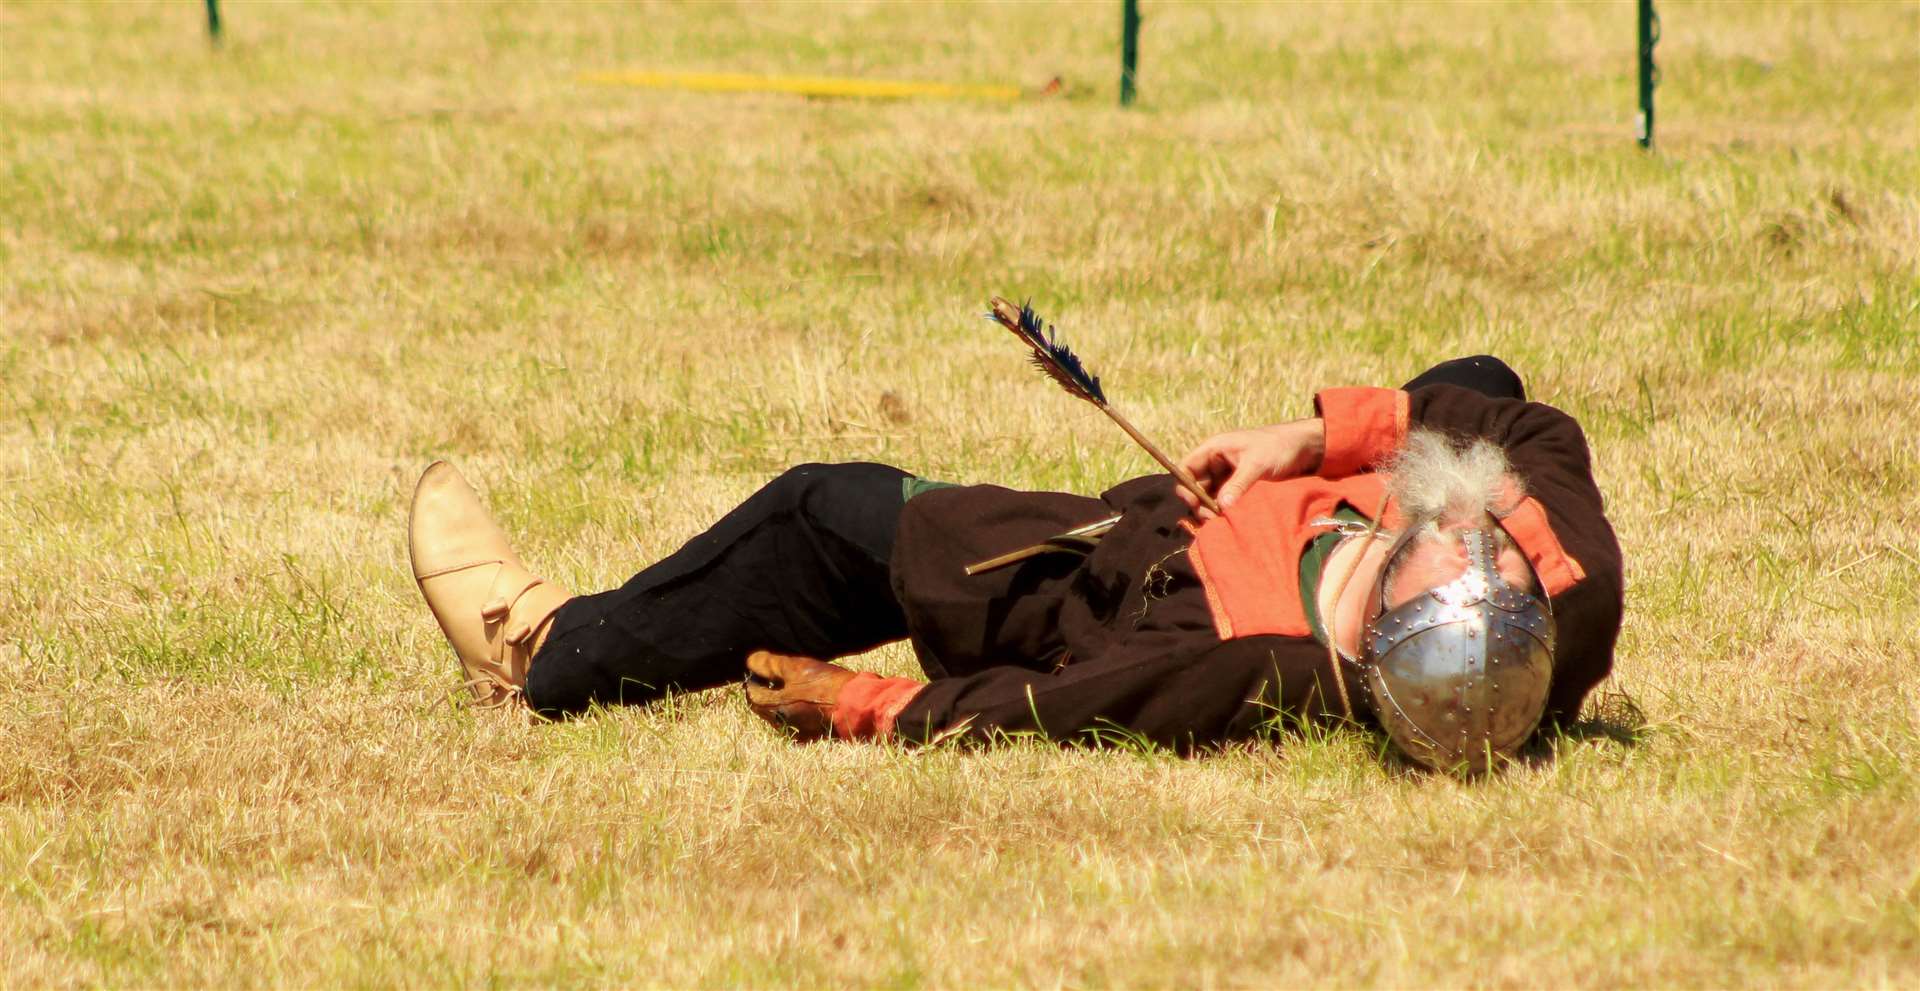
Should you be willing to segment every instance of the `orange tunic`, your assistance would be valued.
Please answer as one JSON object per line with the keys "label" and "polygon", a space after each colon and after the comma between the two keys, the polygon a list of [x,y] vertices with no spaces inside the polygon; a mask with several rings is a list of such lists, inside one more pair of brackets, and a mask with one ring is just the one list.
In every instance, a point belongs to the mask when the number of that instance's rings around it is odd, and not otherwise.
{"label": "orange tunic", "polygon": [[[1197,527],[1189,558],[1205,589],[1217,632],[1222,639],[1263,635],[1311,637],[1299,578],[1301,558],[1312,540],[1327,530],[1313,522],[1332,515],[1343,503],[1371,519],[1382,508],[1389,475],[1371,469],[1399,449],[1408,429],[1408,393],[1380,388],[1341,388],[1324,390],[1315,397],[1316,410],[1325,423],[1326,449],[1318,475],[1254,483],[1227,512]],[[1549,596],[1557,596],[1585,577],[1579,562],[1566,552],[1548,524],[1546,513],[1537,501],[1529,497],[1500,521],[1532,564]],[[1383,526],[1397,526],[1397,513],[1389,506]]]}

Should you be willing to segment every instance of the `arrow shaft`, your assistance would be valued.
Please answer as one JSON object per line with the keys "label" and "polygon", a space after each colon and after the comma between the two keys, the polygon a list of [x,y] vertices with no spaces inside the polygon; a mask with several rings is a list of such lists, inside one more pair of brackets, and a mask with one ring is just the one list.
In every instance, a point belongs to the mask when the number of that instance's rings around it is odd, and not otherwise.
{"label": "arrow shaft", "polygon": [[1224,511],[1217,501],[1203,488],[1195,477],[1183,467],[1170,459],[1161,449],[1134,427],[1128,419],[1115,408],[1107,404],[1097,404],[1099,408],[1180,482],[1186,488],[1197,497],[1202,505],[1217,515],[1221,515]]}

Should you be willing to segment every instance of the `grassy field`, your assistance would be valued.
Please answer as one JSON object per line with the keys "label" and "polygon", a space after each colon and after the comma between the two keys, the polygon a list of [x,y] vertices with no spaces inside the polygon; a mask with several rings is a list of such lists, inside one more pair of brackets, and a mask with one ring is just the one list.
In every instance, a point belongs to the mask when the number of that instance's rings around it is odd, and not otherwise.
{"label": "grassy field", "polygon": [[[0,945],[0,985],[1574,985],[1920,985],[1920,267],[1920,4],[1666,4],[1658,154],[1632,146],[1633,5],[1180,5],[1147,0],[1140,107],[1113,106],[1119,5],[227,5],[227,45],[210,52],[196,3],[0,5]],[[1315,386],[1393,382],[1456,352],[1496,351],[1586,425],[1627,560],[1628,615],[1615,674],[1550,760],[1474,785],[1406,773],[1358,734],[1288,739],[1199,759],[1017,745],[986,751],[785,744],[725,692],[546,727],[455,703],[456,667],[409,577],[402,538],[407,492],[428,459],[450,456],[478,483],[534,568],[583,591],[624,581],[794,460],[884,459],[935,477],[1092,492],[1152,466],[1105,421],[1038,380],[977,313],[989,293],[1027,296],[1060,323],[1144,429],[1179,449],[1218,429],[1301,416]],[[1068,84],[1064,96],[1015,104],[831,102],[587,87],[575,73],[627,67]],[[890,647],[856,664],[908,674],[910,654]]]}

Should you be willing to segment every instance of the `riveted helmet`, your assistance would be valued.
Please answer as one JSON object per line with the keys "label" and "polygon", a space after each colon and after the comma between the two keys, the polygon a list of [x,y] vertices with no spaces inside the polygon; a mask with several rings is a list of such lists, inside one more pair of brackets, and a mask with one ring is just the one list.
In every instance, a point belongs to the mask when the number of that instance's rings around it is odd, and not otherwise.
{"label": "riveted helmet", "polygon": [[[1367,626],[1362,663],[1379,721],[1398,748],[1417,762],[1437,769],[1482,772],[1499,756],[1512,756],[1534,731],[1544,712],[1551,680],[1555,627],[1548,602],[1503,580],[1496,566],[1495,537],[1491,527],[1460,532],[1469,565],[1458,578],[1421,594],[1394,608],[1386,609],[1388,568],[1379,588],[1382,609]],[[1398,539],[1388,560],[1398,556],[1414,538],[1414,527]]]}

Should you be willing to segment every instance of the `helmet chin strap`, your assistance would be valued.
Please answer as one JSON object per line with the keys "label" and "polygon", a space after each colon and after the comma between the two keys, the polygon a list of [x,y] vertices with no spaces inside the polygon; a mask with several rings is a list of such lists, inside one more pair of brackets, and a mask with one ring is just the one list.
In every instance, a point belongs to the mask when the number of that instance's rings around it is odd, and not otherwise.
{"label": "helmet chin strap", "polygon": [[[1333,600],[1334,606],[1333,615],[1325,621],[1329,662],[1345,720],[1354,721],[1354,712],[1342,667],[1342,657],[1339,648],[1339,610],[1349,585],[1360,568],[1365,555],[1364,546],[1362,552],[1354,557],[1340,578]],[[1384,494],[1364,533],[1367,547],[1381,536],[1380,525],[1391,498],[1391,494]]]}

